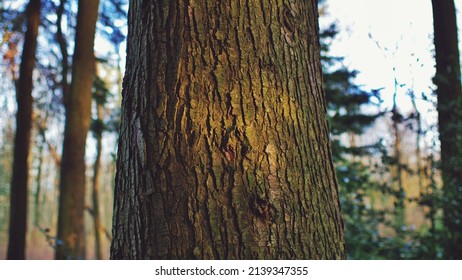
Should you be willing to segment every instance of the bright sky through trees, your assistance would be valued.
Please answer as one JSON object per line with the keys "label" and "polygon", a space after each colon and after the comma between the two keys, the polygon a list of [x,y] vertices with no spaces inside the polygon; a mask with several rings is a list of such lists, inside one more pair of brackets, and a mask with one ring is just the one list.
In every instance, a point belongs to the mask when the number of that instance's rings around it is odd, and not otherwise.
{"label": "bright sky through trees", "polygon": [[[417,95],[423,92],[429,94],[435,88],[431,81],[435,72],[432,12],[431,1],[421,0],[352,0],[348,1],[340,0],[327,0],[329,17],[321,18],[321,24],[328,24],[333,21],[337,23],[340,33],[331,46],[331,55],[345,57],[344,63],[348,66],[359,71],[356,82],[368,89],[384,88],[383,95],[387,107],[391,107],[395,76],[400,84],[406,84],[407,88],[413,87]],[[462,25],[462,16],[460,12],[462,1],[456,0],[455,2],[458,9],[458,16],[459,30]],[[402,108],[410,106],[408,98],[398,100]],[[395,74],[392,72],[395,67]]]}

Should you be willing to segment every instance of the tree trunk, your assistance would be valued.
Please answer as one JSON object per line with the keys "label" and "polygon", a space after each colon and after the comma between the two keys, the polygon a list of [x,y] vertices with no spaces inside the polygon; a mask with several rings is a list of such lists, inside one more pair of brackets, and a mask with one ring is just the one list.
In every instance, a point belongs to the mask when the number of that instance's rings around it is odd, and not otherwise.
{"label": "tree trunk", "polygon": [[33,225],[37,227],[41,226],[40,216],[41,216],[40,202],[40,198],[42,189],[42,178],[43,156],[43,151],[45,143],[44,139],[42,137],[42,141],[39,143],[38,152],[38,157],[37,172],[35,184],[36,186],[36,191],[34,195],[34,218]]}
{"label": "tree trunk", "polygon": [[[398,231],[398,235],[397,240],[401,237],[400,233],[403,233],[401,229],[404,224],[405,226],[405,193],[403,179],[404,164],[402,158],[402,137],[400,129],[400,125],[403,120],[403,117],[399,111],[398,106],[397,100],[398,90],[398,82],[395,74],[394,83],[394,89],[392,113],[392,127],[394,139],[394,164],[396,167],[396,169],[392,167],[392,176],[394,182],[390,185],[397,188],[393,189],[395,192],[395,199],[393,210],[394,217],[393,218],[394,229]],[[393,70],[395,71],[395,67]]]}
{"label": "tree trunk", "polygon": [[60,191],[57,238],[56,259],[81,259],[85,257],[84,220],[85,174],[85,143],[91,120],[91,105],[92,97],[91,92],[93,81],[95,66],[93,49],[99,0],[79,0],[79,4],[72,69],[72,80],[70,93],[66,101],[66,119],[61,166]]}
{"label": "tree trunk", "polygon": [[118,153],[111,258],[116,259],[341,259],[345,257],[342,222],[328,136],[325,101],[321,79],[316,0],[302,1],[159,1],[130,1],[127,69],[124,80],[121,130]]}
{"label": "tree trunk", "polygon": [[16,119],[16,129],[14,149],[13,172],[11,186],[9,237],[7,259],[25,259],[25,254],[27,222],[28,184],[29,160],[30,144],[32,121],[33,99],[32,95],[33,81],[33,71],[35,67],[36,60],[35,55],[37,43],[37,38],[40,21],[41,0],[30,0],[27,9],[27,29],[24,40],[23,53],[22,53],[19,78],[16,85],[17,112]]}
{"label": "tree trunk", "polygon": [[416,172],[418,177],[418,181],[419,189],[420,196],[424,195],[425,191],[425,186],[426,176],[424,171],[424,167],[422,165],[422,153],[420,144],[422,136],[423,136],[422,119],[421,115],[416,102],[416,98],[414,90],[410,94],[411,101],[415,115],[415,119],[417,127],[416,136],[416,148],[415,152],[416,158]]}
{"label": "tree trunk", "polygon": [[[95,236],[95,258],[99,260],[103,259],[102,251],[103,233],[103,229],[101,223],[100,208],[99,204],[101,168],[102,141],[102,126],[98,126],[95,131],[96,145],[96,156],[94,164],[94,168],[93,181],[92,197],[93,205],[93,217]],[[96,102],[97,114],[97,122],[102,124],[103,120],[102,113],[103,109],[102,105]]]}
{"label": "tree trunk", "polygon": [[61,84],[64,103],[66,103],[69,97],[70,88],[68,80],[69,68],[69,62],[68,57],[69,57],[67,49],[67,41],[62,31],[63,17],[65,10],[65,5],[68,0],[61,0],[56,12],[57,16],[57,21],[56,23],[57,27],[56,38],[59,45],[62,57],[61,64],[62,69],[61,70]]}
{"label": "tree trunk", "polygon": [[436,63],[436,75],[434,80],[437,87],[438,109],[438,118],[441,147],[441,162],[443,182],[444,199],[443,203],[444,223],[447,230],[447,241],[445,245],[445,258],[452,259],[462,259],[462,96],[460,63],[458,46],[457,29],[454,0],[432,0],[433,7],[434,29],[434,36]]}

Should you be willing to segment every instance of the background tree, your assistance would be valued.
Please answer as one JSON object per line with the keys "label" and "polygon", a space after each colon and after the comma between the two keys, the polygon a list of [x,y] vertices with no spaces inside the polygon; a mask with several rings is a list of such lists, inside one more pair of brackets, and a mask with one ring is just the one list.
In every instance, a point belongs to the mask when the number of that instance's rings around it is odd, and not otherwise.
{"label": "background tree", "polygon": [[447,238],[444,247],[445,257],[449,259],[462,259],[462,94],[460,56],[458,45],[457,26],[454,0],[432,0],[434,27],[434,35],[436,66],[436,74],[433,82],[437,85],[438,109],[438,120],[441,148],[441,166],[443,182],[443,203],[444,221],[447,231]]}
{"label": "background tree", "polygon": [[[378,233],[378,227],[384,220],[384,213],[370,206],[370,197],[375,193],[381,193],[382,185],[375,177],[377,172],[370,163],[373,155],[380,152],[380,142],[363,144],[358,139],[366,136],[370,128],[374,126],[375,121],[383,115],[379,108],[381,101],[379,91],[366,92],[353,82],[358,72],[350,70],[342,64],[343,58],[330,56],[329,52],[331,43],[336,37],[338,30],[336,24],[331,24],[321,30],[321,36],[323,75],[323,79],[327,103],[327,111],[329,120],[331,139],[333,147],[333,159],[339,184],[340,201],[345,225],[345,237],[346,249],[348,258],[357,259],[374,259],[382,257],[385,250],[389,248]],[[365,113],[365,108],[374,108],[377,113]],[[327,8],[324,1],[320,1],[322,11],[326,12]]]}
{"label": "background tree", "polygon": [[[120,47],[120,43],[124,41],[125,37],[115,22],[126,19],[126,14],[122,8],[124,1],[101,2],[100,13],[97,28],[97,34],[106,39],[109,43],[113,45],[115,53],[108,52],[102,56],[97,58],[97,70],[93,85],[93,118],[91,128],[92,133],[96,143],[95,159],[93,165],[92,189],[91,194],[92,208],[87,208],[93,219],[95,256],[96,259],[104,259],[106,254],[105,237],[110,241],[111,237],[110,233],[104,225],[104,218],[102,206],[103,202],[102,187],[104,172],[103,152],[104,152],[103,146],[107,146],[107,142],[103,144],[103,134],[116,133],[119,127],[119,123],[118,119],[120,115],[119,107],[108,110],[111,100],[118,97],[114,92],[121,93]],[[118,69],[114,78],[114,69]],[[115,55],[116,59],[110,58]],[[111,93],[110,87],[114,89]],[[111,179],[111,188],[113,182]]]}
{"label": "background tree", "polygon": [[[75,1],[42,0],[40,28],[37,49],[37,61],[34,73],[34,120],[32,128],[32,136],[29,174],[29,186],[30,192],[29,215],[37,219],[29,219],[27,235],[28,244],[26,254],[31,259],[46,259],[53,258],[56,244],[62,242],[56,239],[56,230],[59,193],[58,188],[64,126],[65,119],[63,101],[68,99],[70,87],[72,62],[78,6]],[[0,258],[6,257],[8,241],[9,202],[10,194],[12,160],[13,142],[10,136],[15,127],[12,121],[16,112],[14,84],[12,80],[18,77],[25,26],[26,17],[24,12],[27,2],[7,0],[1,2],[0,41],[0,75],[5,78],[0,86],[0,106],[3,116],[0,120],[2,147],[2,165],[0,195],[1,203],[0,212]],[[97,46],[95,55],[105,64],[103,73],[111,94],[105,108],[105,124],[112,129],[103,135],[102,141],[105,147],[101,156],[101,220],[105,229],[110,227],[112,214],[113,186],[112,182],[115,172],[115,156],[116,138],[112,125],[118,122],[120,101],[118,100],[120,63],[123,53],[119,44],[124,41],[126,30],[126,0],[106,1],[101,4],[96,36],[104,43]],[[92,218],[88,214],[84,219],[86,228],[90,229],[85,232],[87,246],[94,246]],[[109,243],[103,241],[102,246],[103,257],[107,257]],[[86,209],[91,209],[91,196],[87,195]],[[86,257],[94,258],[93,250],[89,250]],[[88,175],[91,171],[90,162],[86,162]],[[91,159],[94,153],[87,153],[86,158]],[[110,234],[105,230],[105,235],[110,238]],[[87,146],[93,144],[89,138]]]}
{"label": "background tree", "polygon": [[338,202],[337,185],[332,164],[322,83],[318,36],[317,0],[305,1],[280,1],[270,4],[263,2],[194,2],[168,1],[130,2],[127,69],[124,81],[121,130],[117,166],[113,237],[110,256],[114,259],[322,259],[344,259],[343,227]]}
{"label": "background tree", "polygon": [[85,188],[85,150],[86,138],[91,122],[91,112],[92,88],[95,69],[94,53],[93,49],[99,2],[98,0],[79,0],[74,53],[72,67],[72,82],[69,97],[65,99],[66,115],[66,121],[61,166],[59,207],[56,255],[56,259],[80,259],[85,257],[84,220]]}
{"label": "background tree", "polygon": [[70,89],[68,80],[69,68],[69,56],[67,48],[68,47],[67,40],[63,32],[63,17],[66,11],[65,6],[68,0],[61,0],[56,10],[57,19],[55,24],[57,29],[56,34],[56,40],[59,46],[60,51],[61,55],[61,80],[59,83],[61,87],[62,91],[62,96],[65,104],[67,102],[67,98],[69,98],[70,93]]}
{"label": "background tree", "polygon": [[13,171],[11,187],[9,238],[7,259],[25,259],[25,252],[27,225],[29,162],[30,143],[32,124],[33,100],[32,96],[33,82],[33,76],[32,76],[36,61],[35,55],[37,43],[37,37],[40,19],[41,4],[41,0],[31,0],[28,5],[26,10],[27,24],[21,60],[19,76],[16,86],[16,99],[17,103],[16,126],[16,131],[14,144]]}
{"label": "background tree", "polygon": [[[390,89],[385,88],[365,91],[366,86],[358,85],[356,77],[364,74],[345,66],[350,62],[347,57],[332,56],[331,46],[336,47],[337,33],[341,31],[329,16],[329,1],[320,1],[322,60],[331,136],[333,144],[333,158],[339,184],[342,213],[345,223],[345,240],[348,258],[357,259],[410,259],[435,258],[441,240],[433,229],[438,222],[434,214],[439,207],[430,203],[430,193],[437,193],[437,179],[434,166],[430,162],[437,152],[425,146],[429,135],[436,131],[425,125],[427,116],[421,119],[419,109],[426,101],[432,109],[434,105],[426,96],[415,93],[413,86],[415,77],[398,83],[399,74],[403,69],[393,68],[394,83]],[[373,39],[375,44],[384,56],[394,60],[398,50],[384,45],[369,34],[369,39]],[[419,73],[423,63],[412,53],[414,64],[410,65],[414,73]],[[402,105],[404,96],[408,96],[414,109],[411,111]],[[387,99],[386,91],[391,94]],[[416,141],[410,141],[414,136]]]}
{"label": "background tree", "polygon": [[103,254],[102,243],[104,239],[104,234],[105,230],[102,224],[102,220],[100,207],[101,201],[101,193],[102,169],[103,139],[103,132],[108,129],[104,121],[105,114],[104,107],[110,94],[105,83],[97,73],[94,81],[93,92],[93,97],[96,110],[96,116],[92,121],[91,130],[96,142],[96,151],[95,160],[93,166],[92,189],[92,207],[91,212],[93,219],[93,223],[95,235],[95,259],[103,259]]}

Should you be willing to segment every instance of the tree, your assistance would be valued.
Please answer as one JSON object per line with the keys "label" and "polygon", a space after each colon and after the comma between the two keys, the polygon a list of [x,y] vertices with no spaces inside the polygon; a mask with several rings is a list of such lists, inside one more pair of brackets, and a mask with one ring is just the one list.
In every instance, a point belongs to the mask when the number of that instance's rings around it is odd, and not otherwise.
{"label": "tree", "polygon": [[69,98],[70,93],[68,92],[70,91],[68,79],[69,65],[68,57],[69,57],[67,49],[67,41],[63,33],[62,27],[63,21],[63,16],[65,11],[65,7],[67,0],[61,0],[56,12],[57,17],[56,24],[57,29],[56,34],[56,40],[58,43],[60,51],[62,56],[61,63],[61,80],[60,82],[62,90],[63,100],[68,101],[65,99]]}
{"label": "tree", "polygon": [[91,122],[91,112],[92,88],[95,69],[95,62],[93,49],[99,2],[98,0],[79,0],[79,2],[72,69],[72,79],[70,93],[65,99],[66,119],[61,166],[59,207],[56,255],[56,259],[78,259],[85,258],[84,222],[85,175],[85,148],[86,138]]}
{"label": "tree", "polygon": [[[375,209],[371,199],[378,191],[382,196],[382,185],[376,178],[378,172],[371,162],[371,158],[380,151],[380,143],[359,144],[357,140],[363,137],[368,137],[369,129],[374,126],[376,120],[384,114],[380,112],[374,114],[365,112],[364,108],[378,106],[372,101],[377,100],[380,105],[381,100],[378,91],[366,92],[353,82],[358,72],[347,68],[342,64],[343,58],[330,56],[329,51],[331,43],[335,38],[338,32],[336,24],[331,24],[321,31],[320,35],[321,43],[321,60],[323,68],[323,81],[326,98],[332,145],[333,160],[339,184],[339,193],[345,227],[344,235],[348,259],[371,259],[386,258],[391,250],[385,239],[379,236],[378,231],[379,226],[384,220],[384,213]],[[320,7],[324,12],[326,8],[323,1],[320,1]]]}
{"label": "tree", "polygon": [[102,224],[100,210],[100,194],[101,168],[101,160],[103,145],[103,133],[105,129],[105,126],[103,118],[103,112],[107,97],[109,93],[103,80],[97,74],[94,83],[94,88],[93,97],[95,102],[96,112],[96,119],[93,120],[91,129],[96,142],[96,153],[93,167],[92,190],[92,200],[93,208],[91,212],[93,217],[93,223],[95,234],[95,259],[103,259],[102,249],[102,245],[104,234],[104,230]]}
{"label": "tree", "polygon": [[16,131],[14,145],[13,172],[11,184],[10,211],[9,238],[7,259],[25,259],[25,254],[27,223],[28,185],[29,156],[32,122],[33,100],[32,94],[33,84],[33,72],[36,60],[35,55],[37,43],[37,38],[40,19],[41,0],[30,0],[26,10],[27,16],[27,30],[25,35],[20,67],[19,79],[16,85],[16,99],[17,103],[16,126]]}
{"label": "tree", "polygon": [[304,1],[280,1],[270,4],[263,1],[200,1],[194,2],[168,1],[130,1],[127,68],[124,80],[122,111],[117,167],[111,259],[341,259],[345,257],[342,220],[339,207],[337,185],[331,156],[319,51],[317,0]]}
{"label": "tree", "polygon": [[445,257],[449,259],[462,259],[462,144],[462,95],[461,76],[455,8],[453,0],[432,0],[434,25],[434,36],[436,67],[436,73],[434,81],[437,86],[438,109],[438,120],[441,148],[441,165],[444,197],[443,201],[444,223],[447,230],[447,240],[444,246]]}

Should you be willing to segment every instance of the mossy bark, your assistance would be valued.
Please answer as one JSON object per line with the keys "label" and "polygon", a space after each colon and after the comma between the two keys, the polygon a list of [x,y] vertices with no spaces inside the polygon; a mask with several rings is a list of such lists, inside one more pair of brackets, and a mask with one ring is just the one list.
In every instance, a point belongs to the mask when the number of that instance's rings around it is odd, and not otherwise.
{"label": "mossy bark", "polygon": [[31,0],[27,7],[27,30],[25,34],[23,49],[21,59],[19,78],[16,85],[16,99],[17,103],[16,126],[16,131],[14,145],[13,172],[11,186],[10,207],[9,238],[7,255],[7,259],[25,259],[27,225],[28,193],[30,144],[32,124],[33,102],[32,92],[33,86],[33,72],[36,62],[35,56],[37,44],[37,38],[40,22],[41,0]]}
{"label": "mossy bark", "polygon": [[79,4],[72,69],[72,80],[70,92],[66,99],[66,118],[62,157],[61,163],[59,209],[56,252],[55,259],[85,259],[84,216],[85,182],[85,143],[91,120],[91,106],[92,96],[91,92],[95,69],[94,53],[93,49],[99,0],[79,0]]}
{"label": "mossy bark", "polygon": [[341,259],[345,257],[342,222],[329,142],[324,93],[322,88],[316,0],[304,1],[130,1],[127,68],[123,85],[122,119],[118,153],[111,258],[116,259]]}

